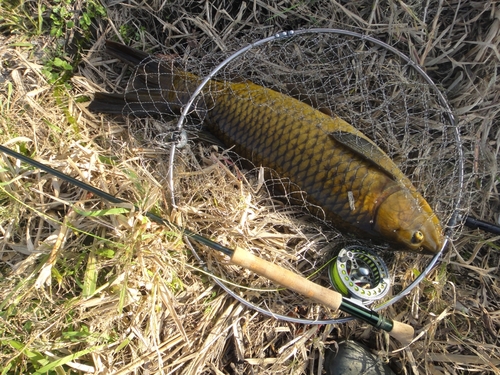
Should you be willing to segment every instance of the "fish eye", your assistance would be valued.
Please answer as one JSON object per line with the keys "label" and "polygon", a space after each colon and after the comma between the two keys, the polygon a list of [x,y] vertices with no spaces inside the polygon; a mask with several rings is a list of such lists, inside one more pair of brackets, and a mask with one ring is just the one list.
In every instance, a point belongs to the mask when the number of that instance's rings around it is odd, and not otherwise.
{"label": "fish eye", "polygon": [[414,244],[418,244],[423,242],[424,238],[424,236],[422,232],[420,231],[416,231],[413,235],[411,241]]}

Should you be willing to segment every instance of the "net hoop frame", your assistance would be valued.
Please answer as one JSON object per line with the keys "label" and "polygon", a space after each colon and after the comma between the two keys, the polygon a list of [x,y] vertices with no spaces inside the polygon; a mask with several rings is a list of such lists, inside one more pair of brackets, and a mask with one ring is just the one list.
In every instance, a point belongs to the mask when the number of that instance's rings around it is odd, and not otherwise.
{"label": "net hoop frame", "polygon": [[[249,44],[233,53],[214,68],[203,79],[191,96],[187,104],[183,107],[177,123],[177,131],[179,135],[179,142],[172,144],[169,157],[168,176],[168,182],[171,194],[171,201],[173,208],[177,207],[173,180],[175,152],[177,148],[182,148],[187,143],[187,137],[184,126],[192,105],[205,86],[221,69],[240,56],[252,49],[267,43],[281,39],[291,38],[302,35],[321,33],[343,35],[357,38],[361,41],[366,41],[388,50],[403,60],[423,78],[436,95],[453,130],[456,143],[458,180],[458,189],[450,218],[447,223],[443,244],[439,252],[432,257],[427,265],[417,278],[404,289],[389,300],[379,305],[371,307],[375,311],[379,311],[394,304],[410,293],[429,273],[436,265],[451,240],[452,228],[456,226],[460,217],[459,210],[463,201],[464,175],[464,166],[463,153],[460,133],[450,106],[444,95],[425,71],[409,57],[390,45],[370,36],[347,30],[331,28],[312,28],[296,30],[283,31]],[[307,319],[297,318],[275,313],[251,303],[231,290],[219,277],[210,277],[226,292],[244,305],[264,315],[285,321],[304,324],[340,324],[356,319],[351,317],[331,319]],[[194,247],[186,236],[186,242],[188,246],[207,273],[211,275],[210,271],[206,268],[205,263]]]}

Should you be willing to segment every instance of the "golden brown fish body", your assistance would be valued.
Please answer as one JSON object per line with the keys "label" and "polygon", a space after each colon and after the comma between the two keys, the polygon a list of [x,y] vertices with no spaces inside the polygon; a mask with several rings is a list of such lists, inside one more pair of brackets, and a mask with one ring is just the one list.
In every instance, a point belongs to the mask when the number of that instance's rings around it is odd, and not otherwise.
{"label": "golden brown fish body", "polygon": [[[341,229],[383,239],[391,243],[396,250],[423,251],[430,253],[438,253],[443,243],[442,231],[439,221],[429,205],[387,155],[368,138],[345,121],[327,115],[291,97],[249,82],[235,83],[211,81],[207,86],[200,108],[207,110],[204,122],[209,130],[229,147],[234,147],[235,152],[257,165],[269,167],[298,186],[307,193],[307,200],[323,209],[328,220]],[[113,43],[108,43],[107,48],[114,55],[131,64],[137,65],[142,61],[140,68],[157,75],[145,84],[145,90],[119,96],[111,94],[98,94],[90,107],[94,111],[113,113],[131,112],[136,114],[139,109],[145,114],[176,110],[185,103],[201,80],[197,77],[185,72],[177,72],[169,66],[147,57],[144,53]],[[150,89],[153,82],[162,86],[157,92]],[[111,102],[116,105],[114,111]]]}

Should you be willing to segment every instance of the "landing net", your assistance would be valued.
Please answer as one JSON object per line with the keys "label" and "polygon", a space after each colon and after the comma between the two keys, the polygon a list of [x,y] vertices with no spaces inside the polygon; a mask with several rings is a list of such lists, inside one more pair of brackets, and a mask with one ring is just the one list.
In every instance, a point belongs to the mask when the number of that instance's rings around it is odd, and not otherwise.
{"label": "landing net", "polygon": [[[284,32],[241,47],[234,46],[226,52],[195,58],[187,52],[180,56],[158,57],[148,63],[172,64],[200,77],[198,89],[195,93],[179,88],[177,96],[188,103],[181,107],[182,117],[167,114],[160,105],[156,111],[150,105],[167,99],[159,87],[164,79],[161,69],[156,73],[139,67],[130,79],[127,91],[141,93],[146,89],[151,94],[143,112],[154,113],[155,119],[136,122],[135,133],[160,147],[170,149],[170,172],[169,181],[172,203],[187,227],[197,230],[230,247],[242,246],[262,257],[324,285],[328,285],[327,264],[333,252],[346,244],[358,243],[370,247],[382,255],[388,264],[394,286],[392,293],[379,303],[377,310],[393,304],[412,291],[436,264],[442,252],[433,257],[386,251],[385,247],[350,236],[324,223],[321,210],[294,196],[280,193],[288,182],[279,178],[266,179],[265,166],[252,166],[237,155],[219,145],[201,144],[196,139],[206,138],[202,130],[204,117],[210,109],[210,81],[227,82],[252,82],[296,98],[328,114],[337,115],[360,130],[386,152],[426,199],[440,219],[451,242],[459,234],[459,215],[468,198],[464,192],[463,158],[460,137],[452,112],[444,97],[426,73],[409,58],[390,46],[370,37],[342,30],[328,29],[312,29]],[[287,320],[309,323],[333,323],[347,320],[324,309],[245,270],[221,262],[221,256],[209,250],[194,248],[196,255],[223,288],[244,303],[266,314]]]}

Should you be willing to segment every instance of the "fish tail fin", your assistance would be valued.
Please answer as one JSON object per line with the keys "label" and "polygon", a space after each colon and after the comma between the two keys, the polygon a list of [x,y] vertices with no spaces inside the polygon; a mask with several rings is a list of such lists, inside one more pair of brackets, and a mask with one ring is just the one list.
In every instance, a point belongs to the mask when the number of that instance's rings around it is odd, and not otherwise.
{"label": "fish tail fin", "polygon": [[171,114],[175,114],[180,112],[180,106],[169,102],[162,97],[162,91],[152,92],[145,91],[141,92],[127,93],[123,94],[98,92],[94,94],[94,98],[88,107],[91,112],[98,113],[103,113],[121,115],[132,115],[138,117],[147,117],[152,115]]}
{"label": "fish tail fin", "polygon": [[138,65],[149,57],[151,57],[147,53],[114,41],[106,40],[106,52],[110,55],[131,66],[134,67]]}
{"label": "fish tail fin", "polygon": [[100,113],[119,114],[123,114],[123,110],[125,106],[125,103],[123,95],[114,93],[113,94],[101,92],[94,93],[94,98],[88,107],[91,112]]}
{"label": "fish tail fin", "polygon": [[[116,114],[133,115],[137,117],[144,117],[153,115],[172,114],[179,114],[182,107],[186,104],[201,81],[197,76],[183,71],[175,67],[174,61],[170,59],[154,56],[116,42],[106,41],[106,50],[110,55],[131,66],[134,70],[126,90],[125,94],[118,94],[96,93],[88,109],[94,112]],[[205,112],[207,107],[203,94],[201,100],[197,100],[194,106],[195,113]]]}

